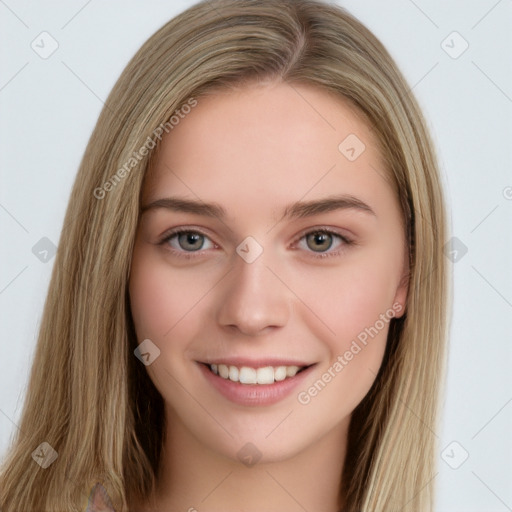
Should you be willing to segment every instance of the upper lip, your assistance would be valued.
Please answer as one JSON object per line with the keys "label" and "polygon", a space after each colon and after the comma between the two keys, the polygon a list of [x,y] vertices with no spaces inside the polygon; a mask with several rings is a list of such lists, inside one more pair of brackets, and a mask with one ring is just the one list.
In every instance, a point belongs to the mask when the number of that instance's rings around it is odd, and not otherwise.
{"label": "upper lip", "polygon": [[215,358],[208,361],[201,361],[205,364],[211,365],[212,364],[224,364],[228,366],[242,367],[259,368],[273,366],[271,367],[288,366],[296,366],[300,368],[309,366],[315,364],[291,359],[263,358],[253,359],[238,357],[227,357],[225,358]]}

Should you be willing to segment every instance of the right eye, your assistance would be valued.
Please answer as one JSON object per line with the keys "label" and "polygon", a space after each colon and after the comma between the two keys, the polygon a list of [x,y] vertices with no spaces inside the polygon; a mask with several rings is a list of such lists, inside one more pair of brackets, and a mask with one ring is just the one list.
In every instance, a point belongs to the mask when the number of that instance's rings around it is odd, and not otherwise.
{"label": "right eye", "polygon": [[[205,244],[205,240],[209,240],[206,234],[196,230],[178,228],[172,230],[164,235],[164,238],[159,243],[159,245],[165,245],[167,250],[179,257],[185,257],[187,258],[196,257],[194,253],[201,250]],[[210,248],[216,247],[214,243],[210,241],[212,245]]]}

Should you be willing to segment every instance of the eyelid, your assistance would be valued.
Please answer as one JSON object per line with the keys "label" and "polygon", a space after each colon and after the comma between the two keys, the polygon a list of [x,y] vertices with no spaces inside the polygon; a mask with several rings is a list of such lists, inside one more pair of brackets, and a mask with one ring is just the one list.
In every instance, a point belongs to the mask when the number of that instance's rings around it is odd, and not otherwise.
{"label": "eyelid", "polygon": [[341,228],[333,228],[326,225],[322,226],[315,226],[305,229],[298,234],[293,243],[293,245],[309,234],[319,232],[328,233],[332,235],[340,237],[344,242],[348,243],[352,243],[354,242],[350,236],[343,234]]}

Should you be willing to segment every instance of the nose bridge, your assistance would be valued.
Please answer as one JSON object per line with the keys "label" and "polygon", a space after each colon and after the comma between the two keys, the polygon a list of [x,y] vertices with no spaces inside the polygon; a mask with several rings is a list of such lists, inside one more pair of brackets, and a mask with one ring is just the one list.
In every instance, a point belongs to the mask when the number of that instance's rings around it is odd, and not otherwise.
{"label": "nose bridge", "polygon": [[270,249],[266,249],[252,237],[248,237],[236,248],[236,252],[233,256],[231,275],[227,280],[223,298],[219,312],[219,323],[225,326],[236,326],[241,331],[248,334],[256,334],[260,331],[270,326],[282,326],[287,322],[289,307],[289,296],[286,288],[275,275],[275,260]]}

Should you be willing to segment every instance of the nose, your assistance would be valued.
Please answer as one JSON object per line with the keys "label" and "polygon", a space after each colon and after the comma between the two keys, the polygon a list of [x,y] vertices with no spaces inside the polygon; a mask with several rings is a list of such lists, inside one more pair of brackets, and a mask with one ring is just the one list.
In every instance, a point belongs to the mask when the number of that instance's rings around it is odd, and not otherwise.
{"label": "nose", "polygon": [[233,264],[231,272],[226,277],[219,301],[218,322],[222,328],[236,331],[249,336],[261,336],[278,327],[283,327],[288,321],[293,299],[293,294],[285,284],[286,280],[280,274],[279,265],[274,261],[270,262],[265,250],[256,260],[249,263],[237,254],[233,254]]}

